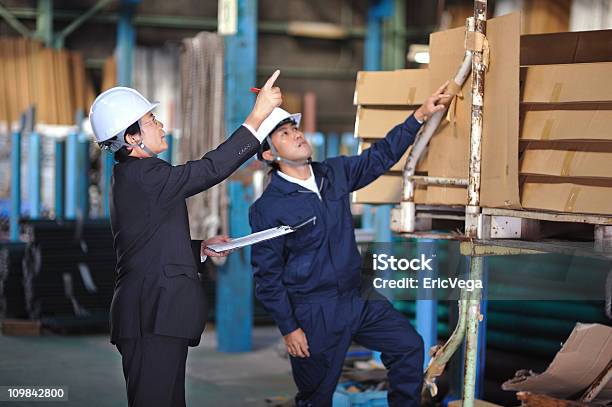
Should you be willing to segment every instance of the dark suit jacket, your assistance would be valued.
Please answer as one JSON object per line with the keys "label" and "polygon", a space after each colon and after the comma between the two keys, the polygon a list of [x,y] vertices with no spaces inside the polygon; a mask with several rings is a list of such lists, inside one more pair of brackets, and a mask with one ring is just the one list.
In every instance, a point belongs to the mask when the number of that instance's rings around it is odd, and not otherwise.
{"label": "dark suit jacket", "polygon": [[187,209],[185,199],[220,183],[258,151],[259,141],[242,125],[228,140],[196,161],[190,161],[183,165],[173,166],[158,158],[130,158],[114,166],[111,182],[110,215],[117,261],[115,291],[111,306],[111,342],[126,338],[136,338],[146,334],[156,334],[190,339],[190,345],[197,346],[205,325],[205,314],[204,295],[197,270],[190,237]]}

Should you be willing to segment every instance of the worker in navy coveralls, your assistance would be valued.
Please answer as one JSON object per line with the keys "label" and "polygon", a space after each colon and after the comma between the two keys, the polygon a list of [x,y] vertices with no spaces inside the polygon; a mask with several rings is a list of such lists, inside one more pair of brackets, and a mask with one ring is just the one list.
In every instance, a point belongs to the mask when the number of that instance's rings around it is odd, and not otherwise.
{"label": "worker in navy coveralls", "polygon": [[175,167],[155,156],[168,148],[162,123],[155,118],[151,112],[157,104],[151,103],[134,89],[122,87],[113,88],[101,94],[92,105],[90,117],[96,140],[102,147],[113,152],[118,163],[113,167],[110,203],[111,224],[117,258],[115,290],[111,305],[111,339],[121,354],[129,407],[185,407],[185,370],[188,347],[199,343],[206,321],[203,288],[198,276],[196,264],[202,257],[219,255],[208,248],[209,244],[229,240],[219,236],[201,242],[192,242],[190,238],[186,199],[223,181],[257,152],[263,138],[257,138],[257,130],[270,113],[283,102],[280,89],[272,86],[278,75],[277,70],[260,91],[252,111],[243,124],[225,142],[199,159]]}
{"label": "worker in navy coveralls", "polygon": [[261,196],[250,208],[250,222],[253,232],[281,225],[296,225],[306,222],[297,232],[253,245],[252,258],[257,297],[272,316],[282,333],[290,358],[294,380],[298,388],[296,406],[323,407],[332,405],[332,398],[340,376],[345,355],[352,341],[382,353],[381,358],[388,371],[390,390],[388,394],[389,405],[393,407],[419,406],[423,375],[423,340],[407,320],[385,298],[367,299],[360,295],[361,259],[355,239],[349,194],[369,184],[387,171],[398,161],[413,142],[424,120],[435,112],[443,110],[445,84],[408,118],[392,129],[385,137],[357,156],[331,158],[321,162],[311,162],[311,147],[298,128],[301,116],[276,108],[259,129],[268,134],[257,157],[272,166],[271,181]]}

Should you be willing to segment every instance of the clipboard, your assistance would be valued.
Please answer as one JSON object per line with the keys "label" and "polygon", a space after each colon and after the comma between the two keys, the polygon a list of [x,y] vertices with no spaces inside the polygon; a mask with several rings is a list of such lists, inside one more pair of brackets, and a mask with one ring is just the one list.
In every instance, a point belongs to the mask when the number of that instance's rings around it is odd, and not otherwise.
{"label": "clipboard", "polygon": [[294,232],[310,223],[316,224],[316,216],[315,216],[307,220],[294,226],[290,226],[284,225],[268,229],[248,235],[233,239],[229,242],[213,244],[206,247],[218,253],[219,252],[241,248],[289,234]]}

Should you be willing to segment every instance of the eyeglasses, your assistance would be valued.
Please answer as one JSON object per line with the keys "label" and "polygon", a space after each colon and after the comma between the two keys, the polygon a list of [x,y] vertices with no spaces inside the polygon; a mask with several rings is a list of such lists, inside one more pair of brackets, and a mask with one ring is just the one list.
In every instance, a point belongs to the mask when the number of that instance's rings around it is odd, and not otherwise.
{"label": "eyeglasses", "polygon": [[161,122],[158,120],[156,118],[153,114],[152,116],[152,120],[145,122],[140,124],[141,127],[143,127],[151,123],[153,123],[157,126],[160,126]]}

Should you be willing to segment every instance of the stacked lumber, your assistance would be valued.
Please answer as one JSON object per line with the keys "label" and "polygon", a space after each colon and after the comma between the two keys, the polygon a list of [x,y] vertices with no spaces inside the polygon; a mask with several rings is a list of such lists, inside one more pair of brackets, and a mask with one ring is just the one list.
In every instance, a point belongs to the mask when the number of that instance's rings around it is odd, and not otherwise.
{"label": "stacked lumber", "polygon": [[74,123],[75,113],[80,109],[86,112],[94,97],[93,85],[86,73],[82,55],[77,52],[44,48],[39,42],[21,38],[0,37],[0,123],[4,130],[18,122],[20,115],[31,106],[35,106],[37,111],[37,123],[60,125],[69,125]]}

